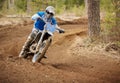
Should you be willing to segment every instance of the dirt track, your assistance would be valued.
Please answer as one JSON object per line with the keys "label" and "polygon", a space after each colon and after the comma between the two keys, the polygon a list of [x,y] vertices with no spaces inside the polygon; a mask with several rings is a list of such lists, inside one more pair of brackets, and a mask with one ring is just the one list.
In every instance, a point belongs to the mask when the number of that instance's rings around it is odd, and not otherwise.
{"label": "dirt track", "polygon": [[61,34],[55,33],[54,39],[52,44],[48,50],[46,56],[47,54],[48,58],[41,61],[41,63],[32,64],[31,59],[31,57],[27,59],[22,59],[18,58],[18,55],[28,35],[31,31],[32,27],[32,24],[26,25],[21,25],[9,26],[2,28],[0,28],[0,83],[51,83],[120,83],[120,56],[115,54],[111,55],[110,54],[100,50],[92,50],[86,47],[85,48],[83,44],[83,40],[86,36],[87,25],[83,23],[78,23],[76,24],[71,24],[61,25],[59,26],[63,28],[67,31],[66,32],[65,34]]}

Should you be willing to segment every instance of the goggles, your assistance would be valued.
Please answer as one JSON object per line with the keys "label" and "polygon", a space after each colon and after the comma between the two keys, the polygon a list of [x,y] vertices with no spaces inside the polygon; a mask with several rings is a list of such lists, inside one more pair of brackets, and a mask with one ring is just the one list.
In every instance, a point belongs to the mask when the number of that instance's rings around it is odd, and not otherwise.
{"label": "goggles", "polygon": [[46,13],[52,15],[50,16],[54,16],[54,14],[48,11],[46,11]]}

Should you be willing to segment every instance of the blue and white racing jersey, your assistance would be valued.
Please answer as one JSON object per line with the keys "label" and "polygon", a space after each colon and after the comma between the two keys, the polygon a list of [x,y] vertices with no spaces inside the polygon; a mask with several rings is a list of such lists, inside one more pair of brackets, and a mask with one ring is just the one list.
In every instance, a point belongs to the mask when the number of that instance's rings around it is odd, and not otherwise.
{"label": "blue and white racing jersey", "polygon": [[49,19],[46,19],[45,14],[45,12],[39,12],[37,13],[32,16],[32,20],[34,20],[35,21],[34,26],[35,28],[42,31],[44,29],[44,25],[45,25],[44,21],[40,19],[37,18],[40,17],[46,20],[47,22],[47,30],[51,32],[52,33],[56,31],[56,27],[55,26],[57,23],[55,18],[53,17]]}

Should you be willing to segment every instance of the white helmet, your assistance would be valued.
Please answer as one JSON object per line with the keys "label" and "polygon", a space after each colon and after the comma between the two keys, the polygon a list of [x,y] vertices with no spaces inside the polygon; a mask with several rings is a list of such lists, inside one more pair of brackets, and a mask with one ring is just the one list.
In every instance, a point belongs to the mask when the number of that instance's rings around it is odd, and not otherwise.
{"label": "white helmet", "polygon": [[46,13],[50,14],[55,15],[55,8],[52,6],[48,6],[45,11],[46,11]]}

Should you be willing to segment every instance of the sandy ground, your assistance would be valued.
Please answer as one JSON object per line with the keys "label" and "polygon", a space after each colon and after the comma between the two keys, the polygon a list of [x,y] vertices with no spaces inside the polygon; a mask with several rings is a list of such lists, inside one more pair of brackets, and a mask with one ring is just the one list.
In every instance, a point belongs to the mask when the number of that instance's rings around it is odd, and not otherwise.
{"label": "sandy ground", "polygon": [[111,53],[105,52],[103,48],[99,46],[99,45],[93,48],[88,47],[84,44],[87,33],[87,25],[85,21],[86,20],[83,20],[78,23],[74,23],[68,22],[60,23],[60,27],[65,29],[66,33],[63,34],[55,33],[52,44],[48,50],[46,54],[48,57],[47,59],[43,59],[40,63],[33,64],[31,61],[31,57],[24,59],[18,58],[18,55],[27,37],[31,31],[32,29],[33,24],[32,22],[28,23],[23,23],[7,26],[1,26],[0,29],[0,83],[120,83],[120,55],[116,53]]}

